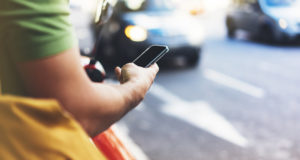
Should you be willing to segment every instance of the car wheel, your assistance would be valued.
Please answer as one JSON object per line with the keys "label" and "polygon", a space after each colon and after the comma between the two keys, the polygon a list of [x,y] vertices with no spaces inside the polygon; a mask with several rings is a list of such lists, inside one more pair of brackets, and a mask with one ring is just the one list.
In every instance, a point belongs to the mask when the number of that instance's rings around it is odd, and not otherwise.
{"label": "car wheel", "polygon": [[232,18],[227,18],[226,21],[227,30],[227,34],[229,38],[234,38],[235,34],[235,29],[236,31],[233,20]]}
{"label": "car wheel", "polygon": [[196,54],[190,57],[188,61],[188,65],[191,67],[196,67],[200,62],[201,57],[201,53],[197,53],[199,54]]}

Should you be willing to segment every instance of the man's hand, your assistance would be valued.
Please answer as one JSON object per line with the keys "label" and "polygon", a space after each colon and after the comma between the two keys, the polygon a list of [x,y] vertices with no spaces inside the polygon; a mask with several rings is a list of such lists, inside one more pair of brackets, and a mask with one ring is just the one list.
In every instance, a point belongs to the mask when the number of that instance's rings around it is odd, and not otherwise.
{"label": "man's hand", "polygon": [[129,81],[133,80],[133,81],[142,79],[143,80],[150,80],[152,85],[152,83],[155,77],[159,70],[159,68],[157,64],[156,63],[147,68],[140,67],[132,63],[128,63],[122,67],[122,70],[120,67],[116,67],[115,70],[116,75],[121,84],[125,83]]}
{"label": "man's hand", "polygon": [[159,68],[157,64],[154,64],[147,68],[140,67],[132,63],[128,63],[122,67],[122,70],[120,67],[116,67],[115,69],[115,73],[117,77],[121,84],[129,83],[133,83],[134,87],[136,91],[137,99],[137,103],[141,101],[144,97],[146,93],[149,89],[153,82],[159,70]]}

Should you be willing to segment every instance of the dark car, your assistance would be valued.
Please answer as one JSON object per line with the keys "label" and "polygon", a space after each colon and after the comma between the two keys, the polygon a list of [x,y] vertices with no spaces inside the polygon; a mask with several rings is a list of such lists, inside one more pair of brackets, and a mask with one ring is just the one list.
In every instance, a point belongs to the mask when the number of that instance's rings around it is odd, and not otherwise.
{"label": "dark car", "polygon": [[149,46],[154,44],[163,45],[167,45],[170,49],[169,53],[159,61],[160,66],[169,65],[186,65],[195,66],[198,62],[200,58],[203,35],[202,26],[197,19],[188,14],[176,10],[176,5],[169,0],[122,0],[117,3],[113,17],[106,26],[102,29],[97,50],[97,57],[103,64],[106,69],[111,69],[117,65],[120,66],[133,60]]}
{"label": "dark car", "polygon": [[251,37],[261,40],[273,42],[279,42],[300,41],[300,9],[299,0],[234,0],[233,5],[227,15],[226,22],[227,28],[227,32],[229,37],[234,37],[237,30],[247,31]]}

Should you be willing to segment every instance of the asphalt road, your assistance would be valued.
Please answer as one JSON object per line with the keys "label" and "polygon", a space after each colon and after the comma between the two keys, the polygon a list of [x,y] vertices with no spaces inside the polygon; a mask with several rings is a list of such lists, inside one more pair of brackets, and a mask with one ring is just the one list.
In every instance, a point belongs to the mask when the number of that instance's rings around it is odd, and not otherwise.
{"label": "asphalt road", "polygon": [[136,109],[128,114],[118,125],[122,131],[126,132],[136,146],[135,153],[142,154],[140,159],[163,160],[300,160],[300,71],[300,47],[294,46],[280,46],[264,44],[245,40],[230,40],[225,37],[225,28],[214,24],[223,24],[224,19],[220,17],[204,21],[206,25],[207,38],[203,46],[203,55],[201,64],[194,68],[168,70],[164,70],[159,73],[154,85],[142,104]]}

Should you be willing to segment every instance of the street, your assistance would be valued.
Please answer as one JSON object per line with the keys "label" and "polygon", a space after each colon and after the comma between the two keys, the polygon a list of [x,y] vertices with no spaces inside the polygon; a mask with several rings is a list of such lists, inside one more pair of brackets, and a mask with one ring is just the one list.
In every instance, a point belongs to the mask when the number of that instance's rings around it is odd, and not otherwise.
{"label": "street", "polygon": [[195,68],[161,70],[153,86],[141,105],[139,106],[117,124],[123,132],[127,132],[132,141],[143,155],[144,159],[159,160],[300,160],[300,125],[297,124],[300,120],[300,76],[299,72],[300,64],[300,48],[295,45],[289,46],[272,45],[244,40],[227,38],[224,23],[224,17],[220,16],[209,20],[204,20],[206,27],[207,36],[203,47],[201,63]]}

